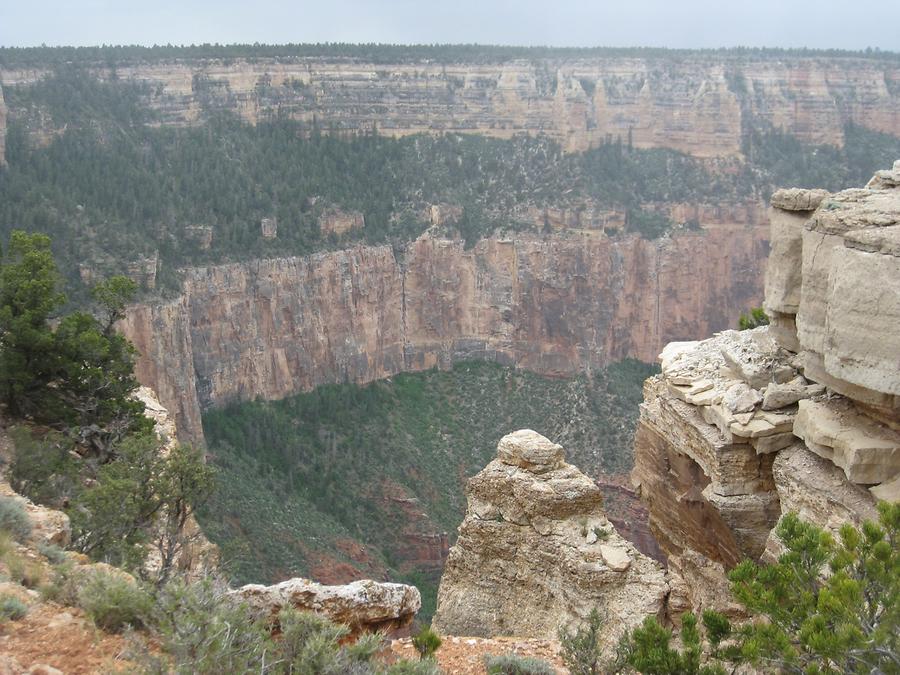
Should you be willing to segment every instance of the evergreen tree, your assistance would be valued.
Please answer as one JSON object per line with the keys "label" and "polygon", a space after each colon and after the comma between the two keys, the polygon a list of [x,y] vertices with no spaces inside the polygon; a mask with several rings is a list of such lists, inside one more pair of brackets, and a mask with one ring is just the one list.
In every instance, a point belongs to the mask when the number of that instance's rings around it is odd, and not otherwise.
{"label": "evergreen tree", "polygon": [[50,249],[50,238],[44,235],[13,231],[7,253],[0,268],[0,395],[12,415],[18,417],[29,415],[45,419],[52,418],[57,411],[50,401],[54,397],[48,387],[57,371],[58,360],[53,333],[49,323],[52,313],[67,300],[59,290],[61,280]]}
{"label": "evergreen tree", "polygon": [[642,673],[710,673],[723,671],[718,661],[749,665],[767,671],[828,674],[849,673],[900,673],[900,503],[880,502],[878,522],[865,522],[859,529],[845,523],[836,542],[830,534],[790,513],[784,516],[775,531],[786,550],[773,565],[760,565],[746,560],[730,573],[733,594],[756,618],[734,629],[723,615],[705,611],[703,621],[710,647],[710,664],[700,665],[701,638],[693,615],[683,615],[681,637],[684,651],[670,647],[671,634],[653,618],[647,618],[642,626],[624,637],[621,646],[629,666]]}
{"label": "evergreen tree", "polygon": [[0,395],[12,417],[29,417],[67,432],[80,441],[83,450],[94,452],[104,459],[112,444],[130,433],[149,430],[153,424],[143,416],[143,404],[130,397],[138,384],[133,372],[135,349],[126,338],[115,332],[113,325],[122,316],[125,304],[135,290],[134,282],[117,276],[97,286],[95,294],[103,309],[103,322],[85,312],[74,312],[60,319],[54,331],[51,325],[52,314],[67,300],[59,290],[60,280],[47,236],[14,231],[11,236],[7,256],[0,267]]}

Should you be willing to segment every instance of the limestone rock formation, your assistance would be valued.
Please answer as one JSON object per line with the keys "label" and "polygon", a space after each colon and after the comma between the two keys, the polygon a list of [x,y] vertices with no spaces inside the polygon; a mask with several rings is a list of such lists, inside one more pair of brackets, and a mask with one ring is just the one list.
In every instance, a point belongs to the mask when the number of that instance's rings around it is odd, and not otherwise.
{"label": "limestone rock formation", "polygon": [[768,263],[765,306],[773,324],[750,331],[726,331],[701,342],[671,344],[661,353],[662,373],[645,384],[645,399],[636,436],[633,479],[649,509],[651,528],[668,557],[672,581],[669,611],[700,610],[726,598],[725,571],[743,558],[758,559],[776,557],[782,548],[771,531],[780,516],[790,511],[836,534],[841,524],[876,518],[875,499],[897,499],[900,482],[900,351],[900,165],[879,173],[866,187],[830,195],[819,190],[778,190],[772,198],[772,254]]}
{"label": "limestone rock formation", "polygon": [[320,613],[334,621],[347,625],[353,634],[380,631],[389,634],[397,632],[411,623],[421,604],[420,592],[413,586],[391,583],[380,583],[369,580],[356,581],[346,585],[334,586],[322,585],[306,579],[294,578],[272,586],[246,585],[232,592],[261,615],[274,618],[282,608],[288,607]]}
{"label": "limestone rock formation", "polygon": [[[204,108],[228,109],[250,123],[283,115],[326,129],[362,131],[397,137],[415,133],[458,132],[501,138],[540,132],[558,141],[566,150],[577,151],[600,145],[610,138],[629,138],[637,148],[667,147],[698,157],[728,157],[740,154],[742,131],[751,116],[813,143],[842,145],[847,121],[889,134],[897,134],[899,66],[893,61],[855,57],[749,56],[737,59],[693,53],[675,57],[598,55],[579,58],[548,57],[473,63],[425,57],[398,63],[374,63],[351,57],[303,57],[284,55],[276,58],[228,59],[184,58],[115,64],[118,78],[147,84],[147,102],[163,125],[184,126],[202,122]],[[2,84],[32,82],[47,75],[50,67],[4,68],[0,73]],[[102,80],[111,77],[106,61],[88,65]],[[56,129],[34,129],[37,138],[52,136]],[[213,86],[195,87],[198,78]]]}
{"label": "limestone rock formation", "polygon": [[509,635],[554,639],[558,630],[580,624],[595,607],[608,617],[602,635],[605,644],[612,644],[624,630],[642,621],[645,616],[660,614],[668,588],[661,567],[619,536],[604,514],[602,494],[594,482],[564,460],[564,449],[533,431],[525,429],[505,436],[498,445],[498,457],[469,481],[467,488],[468,506],[456,545],[452,548],[440,586],[434,628],[446,634],[481,636]]}
{"label": "limestone rock formation", "polygon": [[[183,296],[177,300],[132,306],[121,326],[141,354],[136,370],[139,381],[153,388],[173,415],[183,439],[202,442],[201,409],[256,397],[277,399],[327,383],[348,381],[362,383],[407,371],[449,367],[460,359],[483,358],[553,376],[568,376],[630,356],[650,362],[668,340],[678,337],[700,337],[728,326],[739,311],[759,303],[762,291],[759,272],[765,259],[767,231],[762,226],[726,225],[651,242],[635,237],[610,239],[602,233],[543,236],[530,234],[484,239],[467,251],[462,241],[427,233],[398,253],[388,246],[362,246],[307,256],[186,270]],[[700,268],[684,264],[684,260],[705,260]]]}

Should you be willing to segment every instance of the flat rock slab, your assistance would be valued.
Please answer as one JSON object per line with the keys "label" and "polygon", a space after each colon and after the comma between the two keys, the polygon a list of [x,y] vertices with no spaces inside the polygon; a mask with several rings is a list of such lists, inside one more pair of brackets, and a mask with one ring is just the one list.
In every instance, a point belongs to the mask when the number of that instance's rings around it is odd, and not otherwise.
{"label": "flat rock slab", "polygon": [[319,613],[334,621],[348,626],[352,633],[383,631],[390,633],[410,624],[421,606],[421,598],[418,589],[410,585],[362,580],[343,585],[330,586],[319,584],[308,579],[294,578],[272,586],[252,584],[237,589],[231,593],[243,600],[254,610],[266,616],[275,617],[283,608],[287,607]]}
{"label": "flat rock slab", "polygon": [[857,411],[849,400],[840,398],[824,401],[803,400],[799,402],[799,410],[794,423],[793,433],[804,440],[809,449],[843,469],[848,479],[857,484],[872,485],[890,481],[900,473],[900,434],[878,423]]}
{"label": "flat rock slab", "polygon": [[814,211],[820,204],[831,193],[822,189],[784,188],[775,191],[772,196],[770,202],[773,207],[784,210],[791,211]]}
{"label": "flat rock slab", "polygon": [[530,429],[525,429],[508,434],[501,439],[498,446],[498,459],[503,463],[525,469],[534,473],[542,473],[560,467],[564,462],[564,452],[561,446],[550,441],[545,437]]}

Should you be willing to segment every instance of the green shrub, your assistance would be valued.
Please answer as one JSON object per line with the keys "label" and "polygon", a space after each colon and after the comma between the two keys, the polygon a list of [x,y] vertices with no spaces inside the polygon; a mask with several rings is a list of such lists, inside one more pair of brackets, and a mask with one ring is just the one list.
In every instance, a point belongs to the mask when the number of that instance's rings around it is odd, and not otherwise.
{"label": "green shrub", "polygon": [[323,616],[286,607],[279,613],[278,621],[282,632],[281,639],[277,644],[281,659],[287,668],[286,673],[361,673],[373,673],[377,672],[372,660],[385,643],[381,634],[366,634],[359,636],[353,644],[342,646],[341,642],[349,633],[347,627],[333,622]]}
{"label": "green shrub", "polygon": [[[230,596],[224,583],[211,579],[205,579],[192,584],[176,578],[162,588],[157,595],[152,621],[163,649],[172,659],[165,672],[188,675],[218,675],[222,673],[264,672],[264,665],[277,661],[276,647],[270,636],[268,628],[261,619],[254,618],[250,609]],[[141,663],[147,670],[154,667],[151,659]]]}
{"label": "green shrub", "polygon": [[560,629],[559,636],[561,647],[561,656],[566,666],[573,675],[598,675],[603,672],[604,664],[602,649],[599,640],[600,630],[605,621],[595,608],[590,614],[587,623],[574,632],[570,632]]}
{"label": "green shrub", "polygon": [[17,597],[10,595],[2,595],[0,598],[0,621],[11,620],[17,620],[22,618],[28,613],[28,607]]}
{"label": "green shrub", "polygon": [[755,307],[750,309],[749,313],[742,313],[739,318],[739,330],[746,330],[755,328],[769,324],[769,318],[762,307]]}
{"label": "green shrub", "polygon": [[429,658],[435,653],[442,643],[440,636],[433,630],[429,627],[424,627],[421,631],[412,638],[412,644],[419,654],[421,659]]}
{"label": "green shrub", "polygon": [[98,571],[93,573],[89,581],[80,588],[77,594],[78,603],[99,628],[112,633],[122,632],[126,627],[140,628],[147,624],[153,608],[153,598],[140,585],[123,575]]}
{"label": "green shrub", "polygon": [[349,634],[349,629],[345,626],[334,623],[320,615],[287,608],[279,612],[278,619],[282,634],[280,646],[285,661],[291,672],[302,673],[320,673],[341,672],[345,660],[340,647],[340,641]]}
{"label": "green shrub", "polygon": [[26,511],[23,501],[19,498],[4,496],[0,496],[0,530],[8,532],[18,541],[23,541],[30,536],[32,528],[31,522]]}
{"label": "green shrub", "polygon": [[701,640],[697,625],[696,616],[686,612],[682,617],[681,641],[683,645],[683,650],[670,647],[672,632],[661,626],[655,617],[647,617],[640,627],[624,637],[621,643],[621,649],[627,656],[627,663],[639,673],[677,674],[710,674],[724,672],[717,665],[700,667],[701,649]]}
{"label": "green shrub", "polygon": [[162,585],[174,568],[178,556],[185,544],[184,527],[196,504],[203,502],[213,490],[213,469],[205,464],[200,452],[185,446],[179,446],[166,453],[160,453],[159,441],[152,433],[129,436],[116,446],[116,458],[100,467],[95,483],[75,497],[69,510],[73,531],[73,548],[89,555],[93,558],[132,570],[142,571],[144,562],[151,546],[160,556],[162,563],[157,582]]}
{"label": "green shrub", "polygon": [[56,545],[45,542],[41,542],[37,547],[39,553],[41,553],[52,565],[60,565],[66,561],[66,555],[65,551]]}
{"label": "green shrub", "polygon": [[536,658],[524,657],[514,654],[505,654],[494,656],[485,656],[484,663],[488,675],[555,675],[555,669],[546,661]]}
{"label": "green shrub", "polygon": [[72,573],[75,568],[74,564],[65,559],[62,563],[54,566],[51,578],[40,586],[38,590],[43,600],[55,602],[62,605],[73,606],[78,606],[79,580]]}
{"label": "green shrub", "polygon": [[57,508],[61,508],[78,493],[81,487],[80,472],[82,468],[81,463],[72,453],[73,445],[72,440],[59,433],[49,433],[45,435],[34,434],[29,427],[16,427],[11,433],[15,449],[14,455],[10,468],[10,481],[13,488],[35,502]]}
{"label": "green shrub", "polygon": [[788,512],[774,531],[786,549],[777,562],[764,566],[745,560],[729,573],[735,599],[755,618],[733,628],[725,616],[706,610],[701,618],[709,646],[707,663],[702,664],[703,644],[697,620],[692,614],[683,615],[679,641],[682,648],[670,646],[673,636],[652,617],[622,639],[618,648],[624,662],[638,672],[679,675],[733,672],[737,670],[829,674],[883,672],[897,673],[900,656],[897,637],[900,631],[900,503],[878,503],[879,522],[866,522],[858,529],[847,523],[841,527],[839,542],[829,533]]}
{"label": "green shrub", "polygon": [[[306,674],[329,675],[374,675],[385,670],[372,661],[384,642],[382,635],[362,635],[351,645],[340,644],[348,635],[348,628],[313,613],[286,608],[277,615],[279,638],[273,639],[270,633],[272,627],[268,617],[255,616],[248,606],[231,595],[223,583],[210,579],[190,583],[177,578],[159,590],[152,625],[169,660],[164,664],[148,650],[136,650],[135,658],[145,671],[198,675],[253,672],[292,675]],[[438,671],[423,668],[395,672],[428,675]]]}
{"label": "green shrub", "polygon": [[408,660],[403,660],[396,662],[388,667],[385,671],[386,675],[440,675],[441,671],[434,659],[427,658],[416,661]]}
{"label": "green shrub", "polygon": [[10,580],[14,582],[30,588],[36,587],[43,580],[43,567],[39,564],[24,557],[12,549],[8,549],[2,557],[2,561],[6,566],[8,570]]}

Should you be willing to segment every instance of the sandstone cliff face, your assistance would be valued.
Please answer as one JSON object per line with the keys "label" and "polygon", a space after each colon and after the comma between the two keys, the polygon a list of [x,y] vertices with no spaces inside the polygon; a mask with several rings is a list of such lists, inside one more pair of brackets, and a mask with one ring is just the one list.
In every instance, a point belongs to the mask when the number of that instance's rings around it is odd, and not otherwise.
{"label": "sandstone cliff face", "polygon": [[154,390],[162,404],[172,414],[180,440],[197,441],[202,438],[202,426],[196,390],[193,361],[193,349],[186,302],[183,298],[175,301],[130,307],[119,327],[135,345],[140,354],[134,371],[138,381]]}
{"label": "sandstone cliff face", "polygon": [[669,344],[661,355],[662,374],[647,381],[636,440],[634,479],[649,510],[651,528],[669,557],[672,591],[668,606],[673,613],[712,606],[734,612],[737,608],[721,605],[727,586],[725,571],[743,558],[767,559],[782,551],[772,530],[780,516],[790,511],[836,534],[841,524],[875,518],[875,499],[900,499],[900,408],[897,404],[900,276],[897,225],[900,221],[900,161],[893,170],[879,172],[867,187],[829,195],[825,191],[781,190],[772,197],[772,253],[768,263],[765,304],[773,325],[749,331],[727,331],[705,341]]}
{"label": "sandstone cliff face", "polygon": [[661,567],[619,536],[602,511],[602,495],[597,485],[564,459],[563,448],[531,430],[521,430],[500,439],[497,458],[467,483],[468,509],[441,580],[433,627],[445,634],[481,636],[511,635],[553,639],[560,628],[568,629],[583,622],[595,608],[608,617],[600,638],[606,646],[612,645],[624,631],[637,625],[647,616],[660,614],[668,588]]}
{"label": "sandstone cliff face", "polygon": [[[186,270],[183,297],[173,302],[132,307],[121,327],[141,353],[137,371],[140,381],[154,388],[174,414],[184,438],[201,441],[200,409],[255,397],[276,399],[330,382],[366,382],[406,371],[449,366],[460,359],[485,358],[556,376],[566,376],[628,357],[650,361],[667,340],[691,338],[728,326],[739,312],[760,301],[760,270],[767,251],[766,229],[752,226],[716,226],[705,231],[651,241],[635,238],[611,239],[600,233],[568,233],[556,236],[523,235],[485,239],[466,251],[462,241],[423,236],[397,255],[389,246],[359,247],[300,258],[277,259]],[[685,261],[703,259],[705,266],[685,265]]]}
{"label": "sandstone cliff face", "polygon": [[[876,59],[813,57],[713,57],[696,54],[669,58],[608,57],[522,60],[493,64],[420,62],[401,64],[374,64],[346,59],[304,58],[212,60],[199,59],[116,66],[117,77],[150,83],[149,103],[160,113],[162,124],[187,125],[199,122],[205,109],[229,109],[251,123],[279,114],[340,129],[368,130],[377,125],[379,133],[394,136],[425,132],[462,132],[504,138],[523,132],[547,134],[573,152],[595,146],[612,137],[631,138],[636,148],[669,147],[701,158],[739,155],[743,122],[753,115],[811,142],[842,145],[844,124],[849,121],[894,135],[900,127],[900,69],[896,63]],[[32,82],[49,72],[42,69],[6,69],[0,73],[2,84]],[[97,77],[110,77],[107,64],[96,65]]]}

